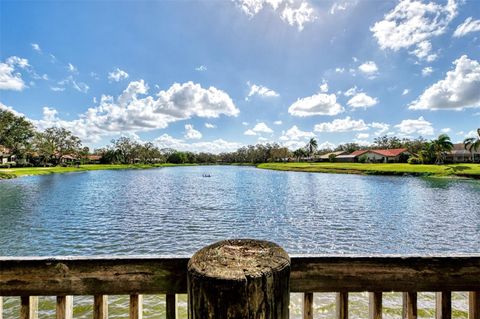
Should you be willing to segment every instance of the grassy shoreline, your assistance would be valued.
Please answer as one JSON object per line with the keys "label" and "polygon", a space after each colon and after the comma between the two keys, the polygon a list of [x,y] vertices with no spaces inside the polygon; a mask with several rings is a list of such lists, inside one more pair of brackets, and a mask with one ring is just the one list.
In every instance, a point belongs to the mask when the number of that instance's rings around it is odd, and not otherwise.
{"label": "grassy shoreline", "polygon": [[24,176],[44,175],[58,173],[81,172],[85,171],[102,170],[134,169],[146,169],[163,167],[182,166],[191,166],[197,164],[88,164],[84,165],[80,165],[79,167],[38,167],[20,168],[0,169],[0,179],[9,179]]}
{"label": "grassy shoreline", "polygon": [[460,164],[438,165],[416,165],[399,163],[379,164],[345,163],[296,163],[268,163],[260,164],[256,167],[263,169],[306,172],[327,173],[353,174],[370,175],[400,175],[423,176],[480,179],[480,164]]}

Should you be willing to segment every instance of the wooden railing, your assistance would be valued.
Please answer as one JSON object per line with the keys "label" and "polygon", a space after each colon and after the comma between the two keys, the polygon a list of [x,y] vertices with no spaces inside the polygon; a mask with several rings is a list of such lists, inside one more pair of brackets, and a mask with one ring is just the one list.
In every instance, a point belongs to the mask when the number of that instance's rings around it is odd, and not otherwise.
{"label": "wooden railing", "polygon": [[[292,256],[291,261],[291,270],[290,283],[291,291],[304,293],[304,318],[313,318],[313,292],[337,292],[336,318],[341,319],[348,318],[348,292],[370,292],[369,317],[373,319],[382,318],[382,292],[403,292],[403,318],[417,318],[417,292],[430,291],[437,293],[436,308],[436,319],[451,319],[451,291],[469,291],[469,319],[480,319],[480,256],[448,256],[410,257],[388,256],[374,257],[352,256]],[[57,318],[72,319],[72,295],[94,295],[93,319],[104,319],[108,317],[107,295],[130,295],[130,318],[142,318],[142,294],[166,294],[166,318],[173,319],[176,315],[175,294],[185,294],[187,290],[186,276],[188,257],[163,257],[80,257],[32,258],[0,257],[0,296],[17,296],[21,296],[20,319],[34,319],[38,303],[37,296],[57,296],[56,304]],[[2,301],[0,297],[0,319],[2,319]]]}

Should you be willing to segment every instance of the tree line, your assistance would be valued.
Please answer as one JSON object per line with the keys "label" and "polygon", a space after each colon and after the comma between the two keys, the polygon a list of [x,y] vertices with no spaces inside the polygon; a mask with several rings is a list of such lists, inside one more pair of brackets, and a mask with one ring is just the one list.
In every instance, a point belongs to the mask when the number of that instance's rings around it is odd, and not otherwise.
{"label": "tree line", "polygon": [[[59,127],[51,127],[41,131],[36,130],[32,123],[23,117],[6,110],[0,110],[0,145],[9,149],[11,154],[15,156],[17,165],[29,166],[78,164],[92,161],[91,154],[98,155],[93,161],[109,164],[131,164],[140,163],[144,164],[171,163],[175,164],[192,163],[206,164],[211,163],[249,163],[254,164],[268,162],[275,162],[295,160],[312,160],[315,156],[334,151],[343,151],[350,153],[357,150],[368,149],[384,149],[405,148],[412,155],[408,161],[413,164],[420,163],[428,164],[433,163],[440,164],[444,162],[447,154],[453,147],[450,137],[445,134],[440,135],[437,139],[427,140],[422,137],[411,139],[385,135],[375,138],[371,146],[363,146],[356,143],[347,143],[339,145],[334,149],[319,149],[316,138],[312,138],[303,146],[291,152],[288,148],[277,143],[271,143],[251,145],[240,147],[236,151],[217,154],[202,152],[197,153],[166,148],[161,149],[151,142],[143,143],[128,137],[122,137],[112,140],[109,145],[91,152],[89,148],[82,145],[81,140],[70,131]],[[478,137],[464,139],[464,147],[472,153],[480,149],[480,129],[477,130]]]}

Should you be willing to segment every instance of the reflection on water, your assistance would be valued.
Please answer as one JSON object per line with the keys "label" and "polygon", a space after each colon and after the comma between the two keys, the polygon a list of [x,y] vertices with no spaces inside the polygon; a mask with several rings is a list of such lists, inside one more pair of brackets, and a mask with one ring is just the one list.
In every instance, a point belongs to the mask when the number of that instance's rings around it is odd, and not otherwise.
{"label": "reflection on water", "polygon": [[[177,167],[146,170],[100,171],[32,177],[0,181],[0,255],[89,255],[190,254],[208,244],[221,239],[250,237],[271,240],[281,245],[290,253],[424,254],[443,253],[479,253],[480,242],[480,182],[471,181],[402,177],[320,174],[268,171],[246,167]],[[334,310],[333,295],[315,294],[316,318],[331,318]],[[164,298],[152,296],[146,299],[145,313],[147,318],[156,318],[153,314],[164,310]],[[386,296],[384,318],[399,318],[400,296]],[[367,303],[365,296],[351,295],[352,318],[363,318]],[[79,296],[75,301],[77,318],[91,318],[85,313],[91,313],[91,299]],[[433,297],[427,294],[419,304],[420,317],[432,317]],[[110,299],[112,318],[121,318],[118,314],[128,305],[127,298]],[[54,299],[45,298],[40,307],[45,310],[40,318],[53,318]],[[292,296],[292,318],[299,318],[300,297]],[[5,310],[15,314],[17,299],[7,298]],[[457,314],[459,318],[466,318],[462,301],[458,301]],[[204,173],[211,174],[210,178],[203,178]]]}

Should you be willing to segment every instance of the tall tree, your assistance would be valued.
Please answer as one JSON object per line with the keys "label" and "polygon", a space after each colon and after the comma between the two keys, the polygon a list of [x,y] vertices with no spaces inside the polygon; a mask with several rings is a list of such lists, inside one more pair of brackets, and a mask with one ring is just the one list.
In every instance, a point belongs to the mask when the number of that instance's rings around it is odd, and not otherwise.
{"label": "tall tree", "polygon": [[79,138],[71,133],[72,132],[64,128],[52,127],[47,129],[43,132],[37,133],[35,137],[35,148],[40,156],[47,162],[51,161],[54,165],[58,165],[63,157],[70,154],[78,154],[81,147],[81,142]]}
{"label": "tall tree", "polygon": [[316,150],[318,146],[318,144],[315,138],[311,138],[307,144],[306,147],[307,151],[309,156],[312,156]]}
{"label": "tall tree", "polygon": [[472,158],[472,163],[475,159],[474,156],[474,152],[478,151],[480,148],[480,128],[478,128],[477,131],[477,137],[473,137],[465,139],[463,143],[464,143],[465,150],[466,149],[470,151]]}
{"label": "tall tree", "polygon": [[0,110],[0,144],[10,149],[12,154],[13,154],[20,158],[24,158],[31,145],[31,141],[35,134],[35,131],[32,123],[25,119],[25,117],[15,115],[15,114],[7,110]]}
{"label": "tall tree", "polygon": [[432,141],[434,151],[436,160],[435,161],[436,164],[441,164],[445,161],[446,152],[451,151],[453,148],[453,144],[450,139],[450,137],[446,134],[441,134],[437,139]]}

